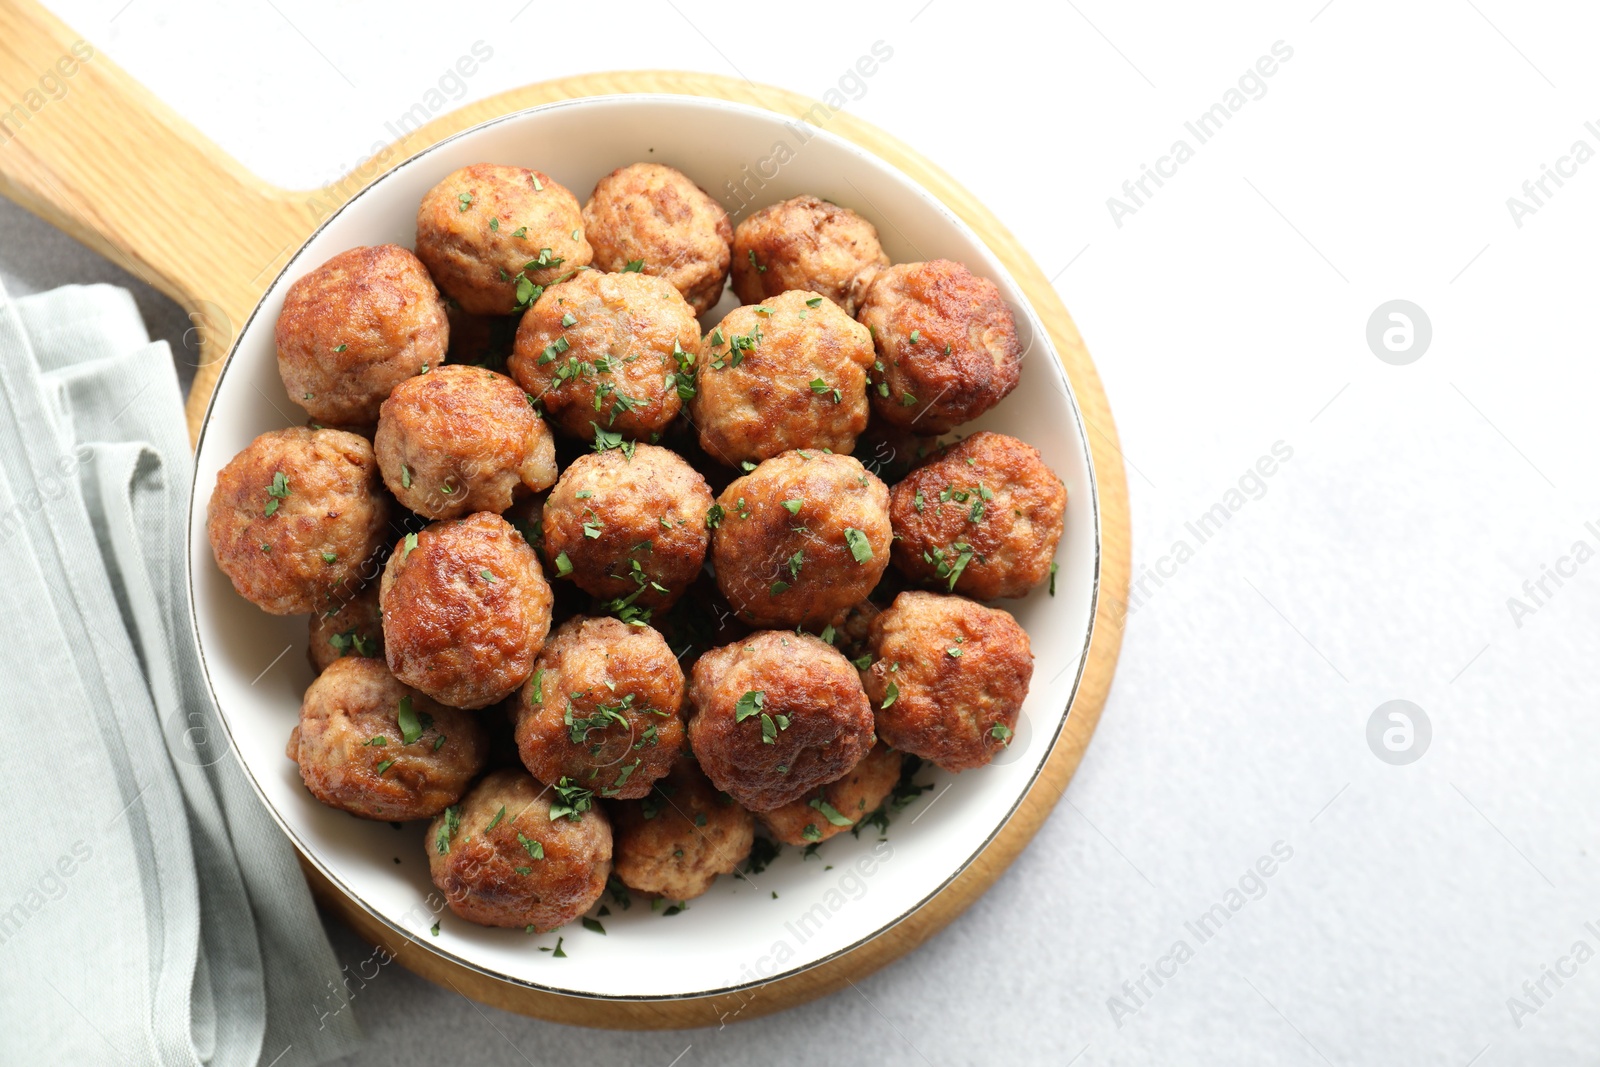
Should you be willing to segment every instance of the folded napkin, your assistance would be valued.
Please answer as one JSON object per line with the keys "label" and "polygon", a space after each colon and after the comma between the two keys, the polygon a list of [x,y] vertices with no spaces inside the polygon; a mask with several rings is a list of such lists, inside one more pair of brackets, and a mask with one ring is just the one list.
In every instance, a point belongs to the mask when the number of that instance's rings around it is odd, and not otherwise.
{"label": "folded napkin", "polygon": [[291,850],[246,781],[217,718],[193,645],[185,576],[186,511],[193,466],[169,347],[150,342],[129,294],[112,286],[70,287],[14,301],[0,289],[0,652],[6,686],[0,705],[0,804],[11,823],[0,873],[0,1062],[9,1064],[262,1065],[305,1067],[351,1052],[359,1037],[351,1012],[323,1012],[325,990],[342,978]]}

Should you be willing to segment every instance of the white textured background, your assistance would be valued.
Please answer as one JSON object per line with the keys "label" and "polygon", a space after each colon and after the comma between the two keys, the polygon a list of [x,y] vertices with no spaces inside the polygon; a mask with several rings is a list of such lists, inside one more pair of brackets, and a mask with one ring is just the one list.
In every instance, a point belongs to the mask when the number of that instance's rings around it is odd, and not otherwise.
{"label": "white textured background", "polygon": [[[928,154],[989,204],[1055,279],[1100,365],[1127,452],[1138,573],[1161,564],[1134,612],[1105,720],[1066,799],[1009,875],[926,948],[834,998],[766,1020],[680,1034],[595,1034],[479,1008],[389,966],[354,996],[371,1045],[349,1063],[930,1064],[996,1063],[1571,1064],[1600,1062],[1600,963],[1589,959],[1534,1001],[1522,988],[1583,943],[1600,952],[1596,861],[1600,560],[1587,560],[1533,601],[1521,589],[1598,532],[1594,236],[1600,203],[1600,158],[1580,167],[1517,226],[1505,202],[1583,141],[1600,153],[1600,89],[1593,8],[1471,0],[1135,5],[1096,0],[1022,8],[938,0],[879,5],[608,4],[601,15],[551,5],[57,0],[52,5],[80,32],[262,176],[313,187],[345,171],[478,40],[495,50],[459,99],[581,70],[675,67],[749,76],[819,97],[878,39],[895,52],[848,108]],[[8,204],[0,205],[0,276],[17,292],[121,275]],[[1425,309],[1434,339],[1412,365],[1381,363],[1364,338],[1373,309],[1398,297]],[[1433,741],[1410,766],[1381,762],[1365,739],[1373,709],[1399,697],[1425,709]],[[1183,129],[1280,40],[1293,55],[1207,144]],[[1202,546],[1186,529],[1280,441],[1292,457]],[[1205,943],[1186,928],[1278,844],[1293,856]],[[1181,137],[1195,154],[1119,228],[1105,202]],[[139,291],[154,331],[180,343],[184,318],[160,297]],[[1123,990],[1182,941],[1193,951],[1164,984]],[[354,972],[369,950],[336,928],[336,943]],[[1177,567],[1161,561],[1181,538],[1196,551]],[[1516,623],[1506,601],[1516,595],[1536,609]]]}

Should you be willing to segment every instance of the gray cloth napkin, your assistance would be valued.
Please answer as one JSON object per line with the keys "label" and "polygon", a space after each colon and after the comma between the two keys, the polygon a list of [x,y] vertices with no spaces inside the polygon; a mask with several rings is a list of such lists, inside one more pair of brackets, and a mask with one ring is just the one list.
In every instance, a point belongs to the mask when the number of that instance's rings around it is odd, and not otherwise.
{"label": "gray cloth napkin", "polygon": [[0,1063],[308,1066],[351,1052],[360,1037],[351,1012],[325,1013],[325,993],[342,979],[289,845],[251,789],[227,744],[192,644],[184,556],[192,464],[177,380],[168,346],[150,342],[129,294],[119,288],[69,287],[12,302],[0,287],[0,639],[5,686],[0,702],[0,803],[11,824],[0,872]]}

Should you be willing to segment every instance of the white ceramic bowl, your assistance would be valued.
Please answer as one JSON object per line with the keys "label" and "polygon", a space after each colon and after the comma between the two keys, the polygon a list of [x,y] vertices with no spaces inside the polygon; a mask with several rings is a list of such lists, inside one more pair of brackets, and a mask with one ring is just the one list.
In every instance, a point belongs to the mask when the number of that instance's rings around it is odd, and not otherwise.
{"label": "white ceramic bowl", "polygon": [[[938,200],[893,168],[847,141],[762,110],[699,98],[639,94],[571,100],[509,115],[444,140],[380,178],[327,221],[282,270],[243,330],[211,401],[198,451],[190,518],[190,585],[198,644],[232,745],[266,804],[295,844],[331,881],[382,922],[461,964],[514,983],[587,997],[664,999],[728,991],[806,969],[879,935],[933,897],[979,854],[1031,787],[1064,721],[1085,664],[1099,573],[1099,526],[1090,457],[1082,418],[1048,336],[995,256]],[[746,879],[726,876],[679,915],[657,914],[639,897],[626,912],[612,905],[603,936],[575,924],[561,931],[565,958],[553,957],[557,937],[481,927],[453,917],[429,881],[422,822],[400,827],[355,818],[315,802],[283,751],[311,675],[305,656],[306,618],[268,616],[238,596],[212,560],[205,527],[206,507],[218,470],[259,433],[304,422],[305,414],[287,398],[275,364],[273,329],[288,285],[338,252],[360,245],[414,244],[417,204],[428,189],[458,167],[479,162],[525,165],[547,171],[582,200],[608,171],[636,161],[661,162],[681,169],[739,217],[760,206],[808,192],[851,207],[874,223],[893,262],[950,257],[995,281],[1015,312],[1027,354],[1015,393],[966,430],[986,428],[1010,433],[1036,446],[1067,486],[1069,499],[1054,596],[1041,589],[1025,600],[1004,603],[1030,634],[1035,661],[1032,685],[1013,744],[993,765],[956,776],[927,768],[918,779],[934,786],[894,819],[884,844],[872,829],[833,838],[808,859],[791,847],[763,872]],[[713,322],[736,302],[731,293],[702,321]]]}

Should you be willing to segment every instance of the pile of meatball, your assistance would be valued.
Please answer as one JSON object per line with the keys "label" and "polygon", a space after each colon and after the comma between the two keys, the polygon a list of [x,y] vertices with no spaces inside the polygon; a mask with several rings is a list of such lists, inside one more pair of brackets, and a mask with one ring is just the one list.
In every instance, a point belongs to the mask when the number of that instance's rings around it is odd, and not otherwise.
{"label": "pile of meatball", "polygon": [[[260,435],[222,469],[209,502],[208,531],[216,562],[240,595],[271,614],[308,614],[315,670],[286,753],[317,800],[363,819],[429,822],[422,840],[433,881],[460,918],[543,933],[585,915],[609,884],[681,903],[745,864],[756,838],[813,846],[880,812],[910,764],[961,771],[985,766],[1012,738],[1033,670],[1028,634],[992,600],[1023,597],[1053,578],[1067,492],[1033,447],[998,432],[940,438],[996,405],[1017,385],[1021,353],[1012,314],[993,283],[948,260],[891,264],[871,223],[850,209],[807,195],[766,206],[733,227],[725,210],[677,169],[641,162],[603,177],[586,204],[540,170],[478,163],[450,174],[427,194],[418,211],[415,247],[360,247],[335,256],[290,286],[275,327],[279,371],[307,423]],[[721,301],[729,281],[742,304],[705,331],[698,319]]]}

